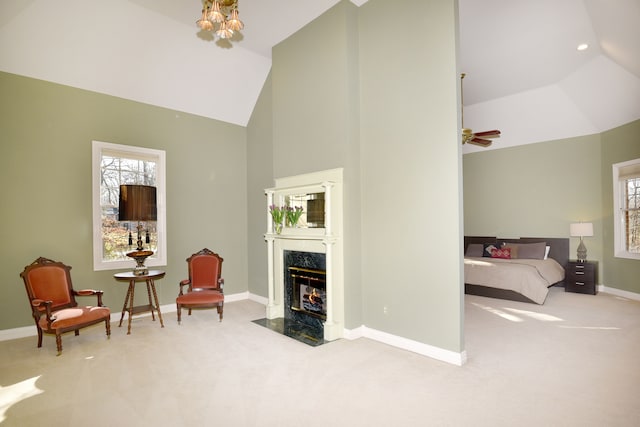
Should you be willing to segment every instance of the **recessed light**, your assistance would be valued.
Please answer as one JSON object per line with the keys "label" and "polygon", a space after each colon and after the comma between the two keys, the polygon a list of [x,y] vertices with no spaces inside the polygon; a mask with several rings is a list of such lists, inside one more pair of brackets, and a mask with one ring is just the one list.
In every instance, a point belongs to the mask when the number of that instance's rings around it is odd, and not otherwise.
{"label": "recessed light", "polygon": [[582,51],[586,50],[587,48],[588,50],[589,45],[585,43],[584,43],[577,45],[577,50]]}

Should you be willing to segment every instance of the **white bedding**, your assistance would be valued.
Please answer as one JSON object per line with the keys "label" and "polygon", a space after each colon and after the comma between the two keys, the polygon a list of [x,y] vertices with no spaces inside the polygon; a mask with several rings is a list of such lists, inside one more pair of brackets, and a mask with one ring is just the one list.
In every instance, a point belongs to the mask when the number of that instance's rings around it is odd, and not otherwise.
{"label": "white bedding", "polygon": [[539,304],[543,304],[549,291],[548,287],[564,279],[565,270],[555,259],[506,259],[482,257],[465,257],[464,264],[465,283],[509,290],[519,293]]}

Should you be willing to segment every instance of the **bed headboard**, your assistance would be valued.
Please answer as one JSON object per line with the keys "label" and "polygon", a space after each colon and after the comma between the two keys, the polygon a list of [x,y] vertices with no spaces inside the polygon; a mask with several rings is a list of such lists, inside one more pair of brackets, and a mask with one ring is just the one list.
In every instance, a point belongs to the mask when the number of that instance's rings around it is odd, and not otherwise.
{"label": "bed headboard", "polygon": [[562,266],[566,268],[569,258],[569,238],[535,238],[531,237],[511,238],[503,238],[475,236],[464,236],[464,248],[465,252],[470,243],[494,243],[500,246],[503,242],[512,243],[533,243],[546,242],[550,247],[549,257],[553,258]]}

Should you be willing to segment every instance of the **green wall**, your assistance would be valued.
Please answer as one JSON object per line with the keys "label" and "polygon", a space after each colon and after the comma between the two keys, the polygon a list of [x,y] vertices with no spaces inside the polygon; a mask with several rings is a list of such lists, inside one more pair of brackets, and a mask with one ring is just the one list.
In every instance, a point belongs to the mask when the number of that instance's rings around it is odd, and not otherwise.
{"label": "green wall", "polygon": [[343,250],[346,261],[344,267],[345,285],[345,323],[348,328],[354,328],[363,324],[362,311],[360,248],[360,151],[358,111],[358,34],[357,9],[351,2],[343,1],[278,45],[273,50],[273,152],[274,178],[283,177],[337,168],[344,168],[344,228]]}
{"label": "green wall", "polygon": [[[371,0],[359,8],[345,0],[274,48],[272,72],[272,110],[262,112],[273,116],[273,177],[281,177],[340,167],[344,168],[345,223],[344,227],[346,328],[356,328],[363,324],[374,329],[457,352],[462,351],[461,194],[461,153],[457,138],[456,2],[446,1],[419,2],[403,1],[395,5],[404,12],[406,22],[389,38],[380,33],[388,19],[388,3],[378,0]],[[261,149],[249,137],[249,151]],[[432,260],[426,270],[424,260]]]}
{"label": "green wall", "polygon": [[[26,295],[19,273],[40,255],[72,265],[72,279],[76,288],[98,288],[105,291],[104,302],[116,313],[122,307],[126,288],[112,279],[113,271],[94,272],[92,266],[91,142],[95,140],[167,150],[167,223],[168,261],[166,277],[157,284],[161,304],[173,304],[178,291],[177,282],[187,275],[185,258],[205,246],[221,254],[224,259],[223,274],[226,280],[226,292],[230,294],[247,291],[246,162],[246,130],[239,126],[100,94],[0,72],[0,176],[4,184],[0,189],[2,203],[0,228],[2,268],[0,272],[0,330],[33,325]],[[165,321],[176,321],[171,315]]]}
{"label": "green wall", "polygon": [[614,257],[613,191],[612,164],[640,158],[640,120],[602,133],[601,160],[603,215],[603,261],[606,267],[604,271],[603,282],[606,286],[622,289],[640,294],[640,261]]}
{"label": "green wall", "polygon": [[264,189],[273,187],[273,126],[272,103],[272,79],[270,74],[261,92],[247,127],[247,179],[248,259],[248,284],[249,290],[252,294],[268,298],[267,246],[264,237],[267,225],[267,218],[266,197]]}
{"label": "green wall", "polygon": [[[640,157],[640,120],[627,125],[599,134],[468,154],[463,157],[464,195],[464,220],[465,234],[504,237],[569,237],[569,224],[578,221],[594,222],[594,237],[584,239],[589,259],[600,261],[598,284],[639,293],[640,262],[613,258],[612,179],[611,164]],[[579,239],[570,237],[570,256],[575,259]]]}
{"label": "green wall", "polygon": [[360,8],[360,58],[362,174],[362,255],[364,320],[368,327],[456,352],[464,350],[462,334],[463,324],[462,259],[461,147],[458,141],[457,1],[394,1],[395,10],[402,11],[402,25],[394,25],[390,19],[388,2],[372,0]]}

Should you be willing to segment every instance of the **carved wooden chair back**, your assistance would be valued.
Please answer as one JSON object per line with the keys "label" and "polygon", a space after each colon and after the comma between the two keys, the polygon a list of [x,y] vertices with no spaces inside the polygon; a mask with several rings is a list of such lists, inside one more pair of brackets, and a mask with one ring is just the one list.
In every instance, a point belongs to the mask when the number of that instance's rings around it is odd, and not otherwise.
{"label": "carved wooden chair back", "polygon": [[223,259],[217,254],[205,248],[187,259],[189,267],[190,289],[207,289],[220,290],[220,285],[219,280],[221,277],[221,268]]}
{"label": "carved wooden chair back", "polygon": [[[41,257],[26,267],[20,275],[24,282],[32,313],[38,331],[38,347],[42,346],[42,333],[55,334],[58,352],[58,356],[62,350],[61,335],[66,332],[75,331],[75,336],[79,335],[79,329],[104,321],[107,336],[110,336],[110,310],[102,304],[103,291],[90,289],[77,291],[73,289],[70,272],[71,267],[59,262]],[[97,300],[97,306],[78,306],[75,296],[95,296]]]}
{"label": "carved wooden chair back", "polygon": [[224,297],[223,291],[224,285],[224,280],[221,276],[223,258],[217,254],[206,248],[205,248],[187,258],[189,278],[179,282],[179,294],[176,299],[178,324],[181,322],[181,314],[182,308],[187,308],[190,316],[192,313],[192,309],[209,308],[216,308],[221,322],[223,317]]}

